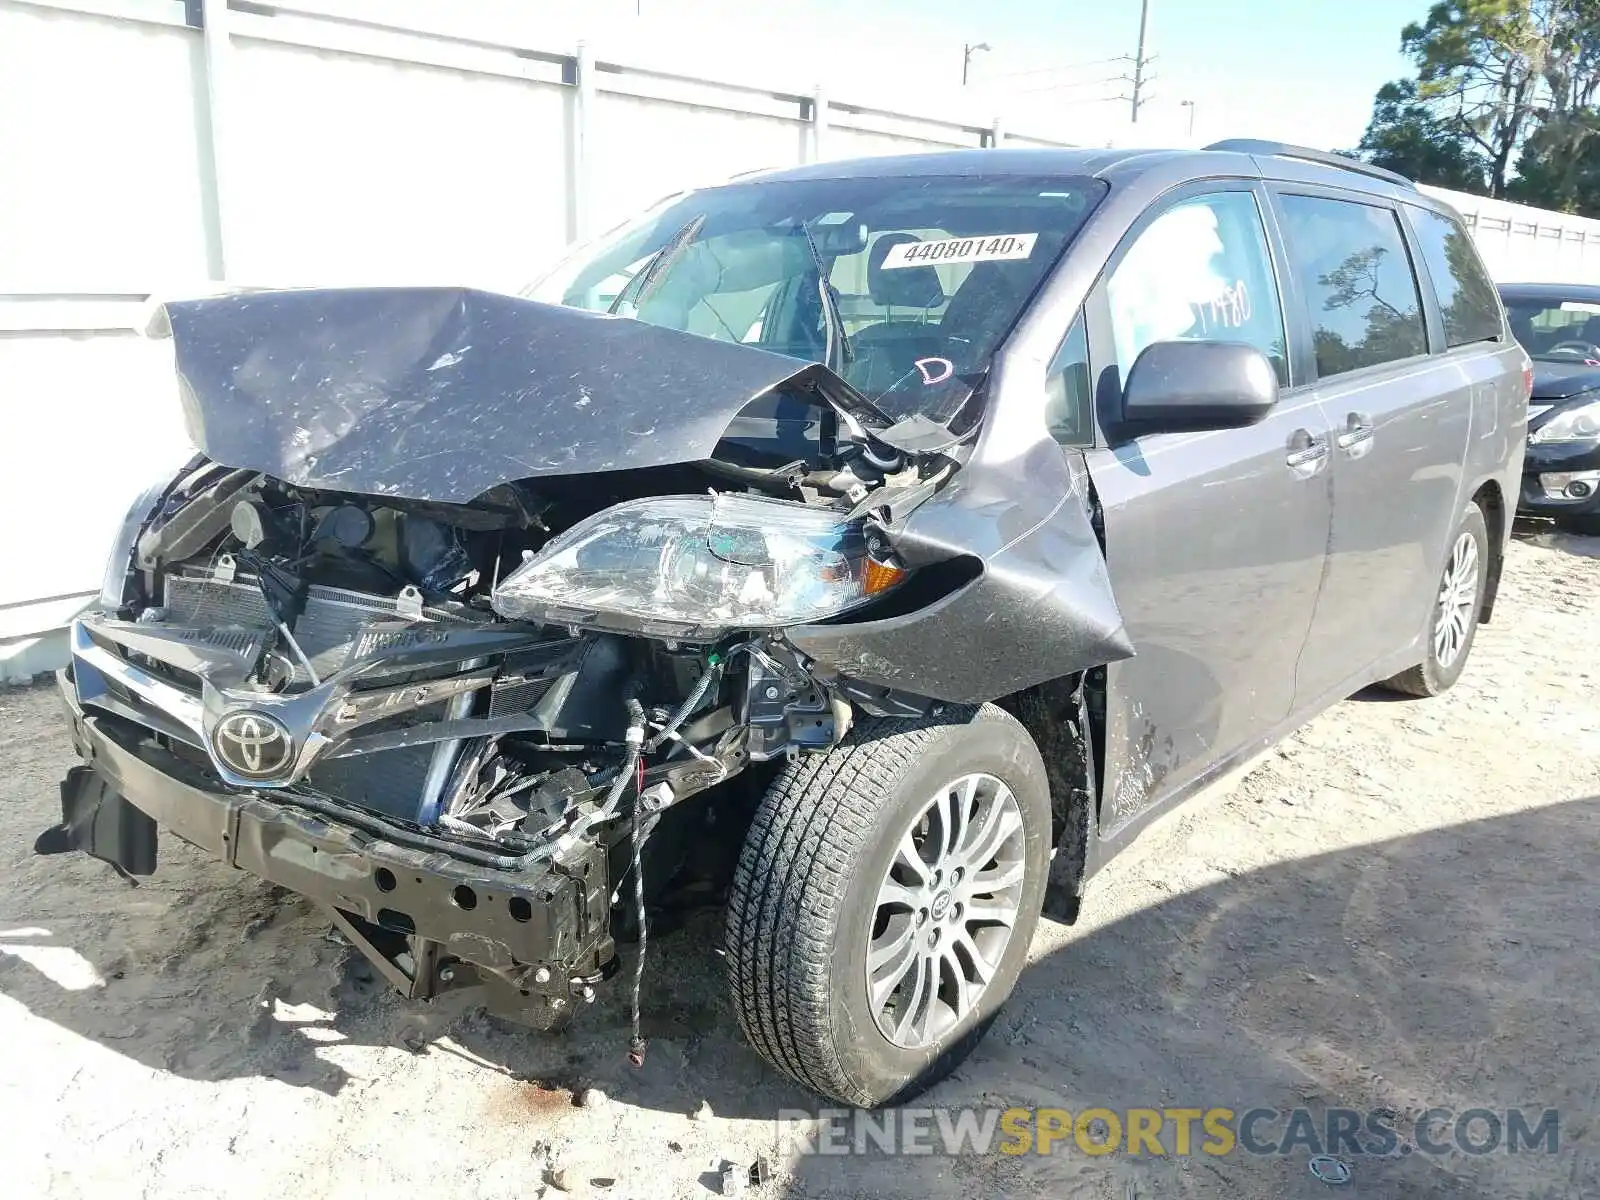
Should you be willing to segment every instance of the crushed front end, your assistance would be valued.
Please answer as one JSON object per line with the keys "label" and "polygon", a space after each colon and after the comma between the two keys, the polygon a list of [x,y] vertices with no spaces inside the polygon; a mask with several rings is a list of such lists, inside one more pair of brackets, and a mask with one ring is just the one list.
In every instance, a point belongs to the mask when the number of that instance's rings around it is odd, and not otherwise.
{"label": "crushed front end", "polygon": [[410,996],[476,983],[548,1017],[585,998],[614,965],[612,903],[631,906],[638,849],[668,811],[758,762],[836,743],[849,728],[852,706],[812,676],[776,625],[836,611],[890,588],[902,574],[888,557],[874,557],[844,498],[817,505],[735,493],[672,491],[706,484],[695,468],[500,485],[467,505],[333,492],[199,460],[174,484],[135,507],[98,610],[72,626],[72,662],[59,679],[83,765],[62,782],[63,823],[40,837],[40,851],[83,849],[135,876],[155,870],[158,826],[239,868],[312,898]]}
{"label": "crushed front end", "polygon": [[77,620],[60,685],[82,761],[61,784],[62,821],[37,839],[38,852],[88,851],[132,878],[156,869],[158,829],[315,902],[390,982],[412,997],[483,985],[487,1003],[542,1024],[561,1020],[616,968],[615,940],[633,923],[642,940],[651,899],[716,828],[736,843],[755,811],[752,765],[835,748],[863,721],[1004,697],[1130,652],[1087,512],[1057,447],[978,470],[971,458],[981,379],[934,378],[940,421],[916,411],[891,417],[822,365],[630,320],[456,288],[263,293],[165,305],[153,332],[171,336],[194,461],[132,505],[109,560],[98,610]]}

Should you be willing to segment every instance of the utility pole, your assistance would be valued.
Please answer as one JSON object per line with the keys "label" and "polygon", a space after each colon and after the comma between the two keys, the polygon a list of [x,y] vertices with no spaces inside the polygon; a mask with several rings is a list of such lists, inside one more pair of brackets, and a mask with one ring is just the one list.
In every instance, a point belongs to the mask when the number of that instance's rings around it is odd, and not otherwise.
{"label": "utility pole", "polygon": [[1131,104],[1131,122],[1136,124],[1142,102],[1142,91],[1147,81],[1145,71],[1150,59],[1145,55],[1149,13],[1149,0],[1141,0],[1141,12],[1137,45],[1133,63],[1133,70]]}

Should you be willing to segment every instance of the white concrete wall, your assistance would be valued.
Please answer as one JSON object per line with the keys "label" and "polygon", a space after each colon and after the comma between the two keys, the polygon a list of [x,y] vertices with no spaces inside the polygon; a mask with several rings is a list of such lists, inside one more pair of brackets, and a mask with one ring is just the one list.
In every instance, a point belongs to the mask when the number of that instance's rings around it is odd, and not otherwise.
{"label": "white concrete wall", "polygon": [[[704,64],[596,62],[577,44],[540,44],[537,21],[497,19],[484,7],[391,0],[285,0],[264,11],[228,9],[225,0],[197,2],[212,22],[208,39],[182,0],[0,0],[0,562],[0,677],[45,666],[33,637],[59,626],[98,586],[104,546],[131,496],[185,455],[166,347],[135,335],[149,296],[190,294],[224,283],[252,286],[438,281],[515,290],[574,238],[598,232],[665,194],[748,170],[830,158],[992,144],[998,123],[964,93],[927,91],[891,108],[798,85],[706,80]],[[1499,278],[1600,279],[1600,223],[1449,195],[1468,217]],[[1037,130],[1006,130],[1003,141],[1032,147],[1065,144]]]}
{"label": "white concrete wall", "polygon": [[1500,282],[1600,282],[1600,220],[1591,219],[1425,186],[1420,189],[1447,201],[1462,214],[1493,277]]}
{"label": "white concrete wall", "polygon": [[484,9],[371,0],[295,0],[266,15],[204,0],[218,34],[209,45],[181,0],[0,0],[0,581],[0,678],[43,668],[56,652],[35,637],[58,627],[98,588],[105,547],[130,498],[188,453],[174,400],[169,348],[136,335],[150,296],[192,294],[224,282],[254,287],[438,281],[515,291],[580,234],[600,232],[659,196],[748,170],[830,157],[983,144],[994,118],[906,117],[858,106],[831,110],[805,89],[779,94],[755,85],[698,80],[693,72],[592,64],[576,45],[530,42],[527,22],[497,24]]}

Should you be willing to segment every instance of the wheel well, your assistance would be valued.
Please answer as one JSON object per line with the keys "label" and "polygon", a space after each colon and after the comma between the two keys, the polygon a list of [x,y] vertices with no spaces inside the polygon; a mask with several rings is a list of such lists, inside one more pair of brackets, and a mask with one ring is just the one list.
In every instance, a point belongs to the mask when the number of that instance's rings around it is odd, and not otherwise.
{"label": "wheel well", "polygon": [[1471,499],[1483,514],[1489,535],[1490,560],[1479,618],[1481,623],[1487,624],[1491,619],[1503,563],[1505,539],[1508,518],[1502,493],[1497,481],[1490,480],[1482,484]]}
{"label": "wheel well", "polygon": [[1018,719],[1035,742],[1045,766],[1051,798],[1053,856],[1043,909],[1044,914],[1069,924],[1076,920],[1083,886],[1090,830],[1097,808],[1098,783],[1095,764],[1101,760],[1102,737],[1086,699],[1082,674],[1053,679],[999,699],[996,704]]}

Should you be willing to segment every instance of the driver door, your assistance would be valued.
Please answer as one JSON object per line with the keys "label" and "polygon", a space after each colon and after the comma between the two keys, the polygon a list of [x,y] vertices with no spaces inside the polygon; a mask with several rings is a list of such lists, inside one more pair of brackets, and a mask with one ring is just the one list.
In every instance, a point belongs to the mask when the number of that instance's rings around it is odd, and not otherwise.
{"label": "driver door", "polygon": [[1106,684],[1106,762],[1101,819],[1102,837],[1194,786],[1260,745],[1288,719],[1294,704],[1296,663],[1308,636],[1322,576],[1331,519],[1328,421],[1316,397],[1291,376],[1280,283],[1281,250],[1260,185],[1214,181],[1183,190],[1145,214],[1114,254],[1086,309],[1088,354],[1104,429],[1108,413],[1120,412],[1121,385],[1142,348],[1155,341],[1195,339],[1242,342],[1261,350],[1276,366],[1282,391],[1278,407],[1255,426],[1220,431],[1148,434],[1090,448],[1084,456],[1102,508],[1108,573],[1137,656],[1108,666]]}

